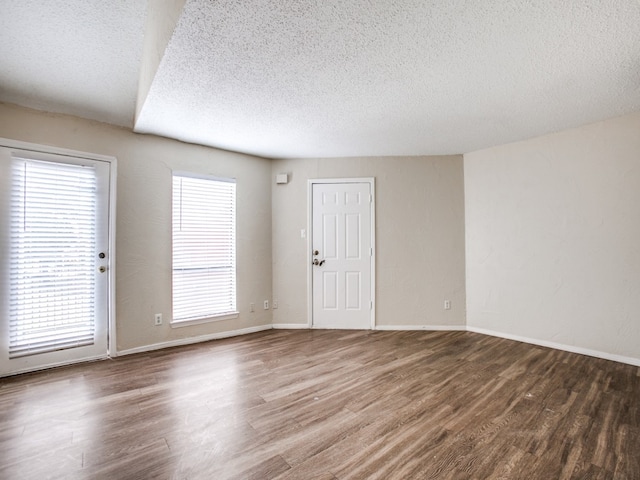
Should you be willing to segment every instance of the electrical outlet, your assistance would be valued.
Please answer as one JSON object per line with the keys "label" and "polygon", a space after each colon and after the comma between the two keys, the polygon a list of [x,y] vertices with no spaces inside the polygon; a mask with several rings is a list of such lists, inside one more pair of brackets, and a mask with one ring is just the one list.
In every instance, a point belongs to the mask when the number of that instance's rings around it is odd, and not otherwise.
{"label": "electrical outlet", "polygon": [[275,309],[279,308],[278,307],[278,302],[277,300],[273,300],[272,304],[272,308]]}
{"label": "electrical outlet", "polygon": [[444,303],[444,309],[446,310],[450,310],[451,308],[451,301],[449,300],[445,300]]}
{"label": "electrical outlet", "polygon": [[265,310],[268,310],[269,308],[269,300],[264,300],[264,302],[263,306]]}
{"label": "electrical outlet", "polygon": [[154,324],[157,326],[162,325],[163,322],[161,313],[158,313],[154,315]]}
{"label": "electrical outlet", "polygon": [[255,310],[255,303],[250,303],[250,312],[254,312]]}

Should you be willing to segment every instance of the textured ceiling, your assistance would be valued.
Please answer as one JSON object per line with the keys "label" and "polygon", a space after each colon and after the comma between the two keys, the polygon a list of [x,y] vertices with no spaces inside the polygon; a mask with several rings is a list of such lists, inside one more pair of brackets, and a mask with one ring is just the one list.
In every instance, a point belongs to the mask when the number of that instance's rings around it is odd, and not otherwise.
{"label": "textured ceiling", "polygon": [[[154,66],[151,72],[145,67],[134,130],[269,157],[306,157],[464,153],[640,110],[640,0],[409,0],[394,2],[387,0],[244,0],[186,0],[181,15],[153,13],[163,24],[151,29],[161,37],[149,62],[147,49],[142,53],[145,2],[119,0],[0,1],[3,9],[0,32],[0,100],[72,113],[130,126],[141,63]],[[166,2],[182,8],[182,0],[153,0],[151,11]]]}
{"label": "textured ceiling", "polygon": [[133,121],[144,32],[146,0],[0,0],[0,100],[42,110],[72,114],[109,123],[131,127]]}

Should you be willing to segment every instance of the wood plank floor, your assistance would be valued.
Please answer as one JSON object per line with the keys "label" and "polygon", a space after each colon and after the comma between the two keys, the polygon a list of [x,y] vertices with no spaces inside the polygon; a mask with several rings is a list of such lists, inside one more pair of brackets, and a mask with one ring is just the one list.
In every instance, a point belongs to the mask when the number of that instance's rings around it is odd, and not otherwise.
{"label": "wood plank floor", "polygon": [[370,479],[640,479],[640,373],[637,367],[466,332],[275,331],[0,379],[0,478],[5,479]]}

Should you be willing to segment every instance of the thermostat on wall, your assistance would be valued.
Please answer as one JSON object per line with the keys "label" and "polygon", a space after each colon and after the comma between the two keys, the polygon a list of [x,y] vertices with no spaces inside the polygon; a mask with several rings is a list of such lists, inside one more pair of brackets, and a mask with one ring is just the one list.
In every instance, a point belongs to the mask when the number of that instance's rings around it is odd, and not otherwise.
{"label": "thermostat on wall", "polygon": [[288,175],[287,173],[283,173],[281,174],[277,174],[276,177],[276,183],[279,184],[287,184],[288,182]]}

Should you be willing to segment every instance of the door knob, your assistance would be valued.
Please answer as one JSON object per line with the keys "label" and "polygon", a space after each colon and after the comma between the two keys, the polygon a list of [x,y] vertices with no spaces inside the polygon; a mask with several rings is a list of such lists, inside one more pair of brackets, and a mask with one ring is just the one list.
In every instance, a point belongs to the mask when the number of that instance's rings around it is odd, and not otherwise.
{"label": "door knob", "polygon": [[314,259],[313,261],[313,265],[318,266],[322,266],[325,262],[325,260],[324,259],[320,261],[318,259]]}
{"label": "door knob", "polygon": [[106,255],[105,254],[104,252],[100,252],[98,256],[99,256],[100,259],[104,259]]}
{"label": "door knob", "polygon": [[319,252],[318,250],[314,250],[313,253],[314,256],[316,256],[320,253]]}

